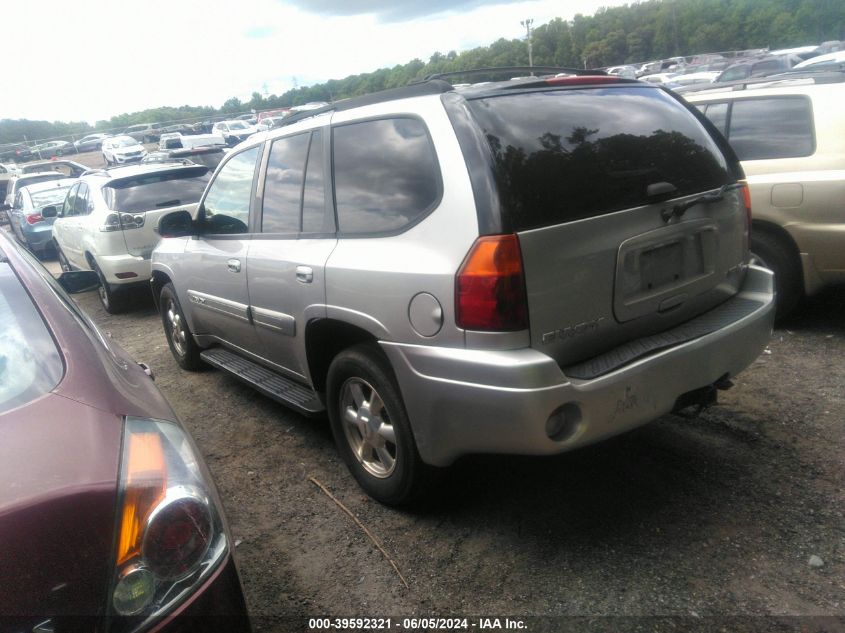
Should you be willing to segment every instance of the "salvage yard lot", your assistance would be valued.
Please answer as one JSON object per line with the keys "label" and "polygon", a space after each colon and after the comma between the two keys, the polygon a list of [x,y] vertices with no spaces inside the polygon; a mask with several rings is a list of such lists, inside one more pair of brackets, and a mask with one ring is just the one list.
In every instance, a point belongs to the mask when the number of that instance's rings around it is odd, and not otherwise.
{"label": "salvage yard lot", "polygon": [[[157,383],[192,432],[213,473],[232,527],[247,599],[257,630],[306,630],[308,616],[550,615],[679,616],[803,615],[839,616],[831,631],[845,624],[845,539],[843,457],[845,399],[845,288],[837,287],[807,302],[786,328],[776,330],[766,353],[737,379],[735,388],[721,396],[721,404],[693,420],[672,415],[608,442],[552,458],[476,457],[463,459],[447,474],[438,501],[422,511],[406,512],[386,508],[366,498],[336,454],[327,421],[304,419],[218,371],[184,373],[173,360],[151,301],[142,301],[126,315],[107,316],[93,292],[76,298],[93,319],[135,357],[152,365]],[[411,586],[406,590],[393,569],[362,531],[308,478],[318,479],[380,539]],[[756,630],[771,630],[771,620],[750,620]],[[810,566],[810,556],[819,556],[823,566]]]}

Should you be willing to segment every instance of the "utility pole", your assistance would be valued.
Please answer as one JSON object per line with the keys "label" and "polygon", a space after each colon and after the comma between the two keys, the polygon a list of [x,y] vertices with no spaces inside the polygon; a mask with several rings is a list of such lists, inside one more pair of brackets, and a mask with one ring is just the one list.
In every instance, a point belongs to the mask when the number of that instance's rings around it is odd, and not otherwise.
{"label": "utility pole", "polygon": [[[533,67],[533,56],[531,36],[533,20],[529,18],[520,22],[520,24],[526,28],[528,49],[529,67]],[[531,74],[533,75],[533,71]]]}

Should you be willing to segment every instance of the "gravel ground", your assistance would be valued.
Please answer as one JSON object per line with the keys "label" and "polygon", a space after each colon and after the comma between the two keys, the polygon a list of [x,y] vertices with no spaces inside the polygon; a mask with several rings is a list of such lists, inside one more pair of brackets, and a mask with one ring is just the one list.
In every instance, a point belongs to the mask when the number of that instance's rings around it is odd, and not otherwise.
{"label": "gravel ground", "polygon": [[[173,362],[152,303],[143,299],[126,315],[108,316],[92,293],[80,297],[81,306],[134,356],[152,365],[157,383],[196,438],[215,477],[228,513],[248,602],[257,630],[306,631],[309,616],[470,616],[481,626],[481,616],[557,616],[526,622],[531,630],[618,630],[684,630],[706,622],[717,630],[845,630],[845,543],[843,455],[845,408],[845,286],[811,299],[786,327],[775,331],[770,346],[713,408],[694,420],[668,415],[638,430],[597,445],[552,458],[467,457],[450,470],[435,503],[417,512],[391,510],[364,497],[336,454],[327,422],[302,418],[218,371],[184,372]],[[408,582],[409,590],[370,540],[309,478],[316,477],[380,539]]]}
{"label": "gravel ground", "polygon": [[[249,607],[258,631],[306,631],[310,617],[394,617],[422,617],[469,617],[469,629],[482,628],[482,617],[554,616],[524,621],[528,631],[586,630],[845,631],[845,459],[845,287],[836,287],[804,303],[796,317],[774,333],[768,350],[721,395],[720,403],[693,420],[671,415],[618,438],[554,458],[467,457],[450,469],[434,504],[415,513],[383,507],[364,496],[335,452],[327,421],[304,419],[216,370],[188,374],[173,362],[152,302],[142,297],[129,313],[110,317],[100,307],[94,292],[77,297],[84,309],[130,353],[153,366],[157,382],[196,439],[218,484],[237,546],[236,550]],[[409,583],[409,589],[363,531],[309,479],[321,481],[382,543]]]}

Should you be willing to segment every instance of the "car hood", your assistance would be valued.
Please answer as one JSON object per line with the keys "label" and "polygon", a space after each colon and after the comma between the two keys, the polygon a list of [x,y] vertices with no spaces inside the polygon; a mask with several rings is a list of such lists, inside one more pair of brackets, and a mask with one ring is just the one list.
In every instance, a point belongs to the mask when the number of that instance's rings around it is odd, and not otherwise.
{"label": "car hood", "polygon": [[27,406],[0,415],[0,542],[3,548],[0,569],[0,612],[17,620],[13,629],[27,630],[49,618],[57,625],[64,615],[101,615],[105,609],[113,548],[116,500],[123,422],[122,417],[52,393]]}
{"label": "car hood", "polygon": [[135,145],[126,147],[118,147],[111,150],[116,154],[124,154],[141,151],[145,149],[140,143]]}

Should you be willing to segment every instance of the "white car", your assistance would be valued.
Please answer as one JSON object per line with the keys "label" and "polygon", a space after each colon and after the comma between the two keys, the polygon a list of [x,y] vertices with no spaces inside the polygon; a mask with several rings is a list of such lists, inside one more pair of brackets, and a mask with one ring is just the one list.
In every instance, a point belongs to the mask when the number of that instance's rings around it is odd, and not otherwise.
{"label": "white car", "polygon": [[212,129],[212,134],[222,136],[228,146],[234,146],[259,131],[256,127],[240,120],[229,120],[215,123]]}
{"label": "white car", "polygon": [[96,171],[82,176],[70,190],[60,208],[41,210],[44,217],[57,216],[53,226],[53,240],[62,270],[95,270],[102,282],[99,293],[104,309],[112,314],[126,309],[129,296],[133,288],[149,292],[150,256],[160,238],[156,231],[159,216],[177,210],[193,212],[209,178],[209,170],[206,166],[161,163],[128,166],[105,171]]}
{"label": "white car", "polygon": [[836,51],[834,52],[817,56],[795,65],[792,69],[797,70],[804,69],[821,70],[821,65],[832,65],[841,63],[845,63],[845,51]]}
{"label": "white car", "polygon": [[102,150],[103,158],[107,166],[114,165],[119,165],[134,162],[139,162],[147,153],[146,149],[136,140],[130,136],[124,135],[103,139]]}
{"label": "white car", "polygon": [[678,84],[682,86],[699,84],[702,83],[713,83],[717,77],[721,74],[720,71],[703,71],[699,72],[684,74],[673,76],[670,82]]}

